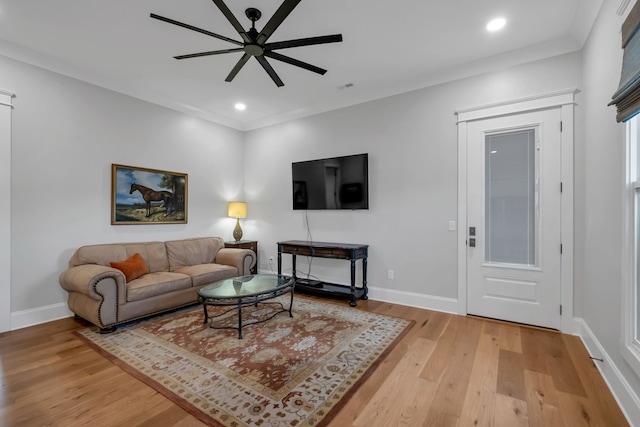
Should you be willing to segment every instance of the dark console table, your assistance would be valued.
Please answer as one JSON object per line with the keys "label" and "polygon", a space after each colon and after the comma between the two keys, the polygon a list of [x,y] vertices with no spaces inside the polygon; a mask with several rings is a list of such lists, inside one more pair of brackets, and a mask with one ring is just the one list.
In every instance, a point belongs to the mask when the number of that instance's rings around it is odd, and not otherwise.
{"label": "dark console table", "polygon": [[[293,275],[296,289],[306,292],[322,295],[349,297],[351,306],[355,308],[357,297],[364,300],[368,299],[367,279],[367,267],[368,245],[320,242],[311,242],[295,240],[278,242],[278,272],[280,276],[282,269],[282,254],[291,254]],[[296,278],[296,255],[313,257],[349,260],[351,264],[351,277],[350,286],[318,281]],[[362,260],[362,287],[356,287],[355,281],[356,269],[356,263],[358,259]]]}

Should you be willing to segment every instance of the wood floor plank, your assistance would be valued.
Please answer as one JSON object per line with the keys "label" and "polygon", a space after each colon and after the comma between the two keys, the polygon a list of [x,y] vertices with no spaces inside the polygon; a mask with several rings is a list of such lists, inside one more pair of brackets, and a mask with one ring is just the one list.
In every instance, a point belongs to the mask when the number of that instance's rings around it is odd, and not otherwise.
{"label": "wood floor plank", "polygon": [[[328,427],[450,426],[578,426],[582,425],[627,426],[627,422],[579,338],[502,322],[430,311],[383,302],[359,300],[357,309],[408,319],[415,322],[404,337],[329,423]],[[70,318],[0,334],[0,426],[14,427],[31,426],[149,426],[202,427],[202,423],[154,390],[111,363],[74,336],[72,331],[89,326],[86,322]],[[346,301],[317,298],[331,303],[344,305]],[[513,379],[521,376],[522,388]],[[522,396],[518,399],[501,393]],[[505,388],[498,392],[499,382]]]}
{"label": "wood floor plank", "polygon": [[501,349],[517,353],[522,353],[521,326],[507,323],[505,322],[499,322],[499,329],[500,347]]}
{"label": "wood floor plank", "polygon": [[498,369],[498,376],[496,390],[498,394],[521,400],[526,400],[526,393],[524,381],[524,365],[522,355],[523,354],[501,349],[499,352]]}
{"label": "wood floor plank", "polygon": [[559,402],[551,376],[531,371],[526,370],[524,374],[525,385],[527,392],[527,403],[529,423],[530,426],[548,427],[559,426],[563,426],[562,416],[559,407]]}
{"label": "wood floor plank", "polygon": [[498,362],[500,350],[498,341],[495,335],[486,334],[487,329],[484,328],[478,344],[478,348],[474,362],[460,417],[460,425],[465,426],[494,426],[496,388],[497,380]]}
{"label": "wood floor plank", "polygon": [[495,424],[496,427],[525,427],[530,425],[529,422],[526,402],[508,396],[497,394],[496,397]]}
{"label": "wood floor plank", "polygon": [[626,422],[624,415],[613,399],[601,399],[597,397],[605,390],[609,390],[595,363],[603,363],[601,362],[594,362],[590,357],[587,351],[579,337],[564,335],[562,339],[568,352],[569,357],[574,365],[584,387],[586,394],[593,403],[593,406],[597,408],[596,415],[603,425],[611,425],[613,426],[624,425]]}
{"label": "wood floor plank", "polygon": [[567,348],[560,334],[554,334],[548,342],[549,346],[547,353],[547,362],[549,366],[550,372],[557,390],[576,395],[586,397],[586,393],[584,389],[583,385],[574,365]]}
{"label": "wood floor plank", "polygon": [[[381,386],[376,393],[363,409],[360,415],[352,425],[359,427],[367,427],[373,424],[390,425],[422,425],[422,419],[419,415],[420,411],[429,407],[436,389],[436,384],[424,380],[416,376],[416,372],[420,371],[434,350],[436,342],[431,340],[419,339],[412,344],[405,355]],[[391,400],[388,396],[406,396],[400,401]]]}
{"label": "wood floor plank", "polygon": [[[454,351],[449,354],[449,362],[446,366],[429,412],[425,421],[425,425],[446,425],[454,420],[458,420],[461,414],[464,401],[461,397],[465,395],[468,388],[471,373],[483,328],[483,321],[472,318],[461,318],[458,322],[459,326],[454,345]],[[448,334],[448,327],[444,332],[443,337]]]}
{"label": "wood floor plank", "polygon": [[451,316],[445,313],[440,313],[431,311],[426,313],[428,313],[427,322],[420,325],[422,327],[420,336],[423,338],[432,340],[437,341],[441,337],[451,318]]}
{"label": "wood floor plank", "polygon": [[530,328],[523,328],[521,336],[522,340],[522,348],[524,367],[527,370],[544,374],[550,374],[550,370],[547,361],[547,355],[550,350],[551,334],[558,335],[557,332],[538,330]]}
{"label": "wood floor plank", "polygon": [[559,404],[564,422],[564,426],[573,426],[577,427],[586,426],[596,426],[601,425],[605,426],[608,424],[601,424],[597,421],[599,418],[595,413],[596,409],[593,401],[591,401],[587,398],[564,392],[558,391]]}
{"label": "wood floor plank", "polygon": [[454,352],[459,330],[463,320],[462,318],[452,317],[446,326],[445,331],[437,342],[436,348],[423,369],[420,373],[420,377],[431,382],[439,382]]}

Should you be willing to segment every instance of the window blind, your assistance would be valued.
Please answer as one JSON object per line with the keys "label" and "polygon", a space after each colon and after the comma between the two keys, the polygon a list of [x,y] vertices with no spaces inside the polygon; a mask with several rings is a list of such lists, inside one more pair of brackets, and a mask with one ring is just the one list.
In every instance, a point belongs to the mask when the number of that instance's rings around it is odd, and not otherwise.
{"label": "window blind", "polygon": [[640,0],[634,6],[630,13],[622,25],[622,37],[623,59],[620,84],[618,89],[612,97],[612,102],[608,105],[616,105],[617,109],[617,121],[620,122],[628,120],[640,111],[640,30]]}

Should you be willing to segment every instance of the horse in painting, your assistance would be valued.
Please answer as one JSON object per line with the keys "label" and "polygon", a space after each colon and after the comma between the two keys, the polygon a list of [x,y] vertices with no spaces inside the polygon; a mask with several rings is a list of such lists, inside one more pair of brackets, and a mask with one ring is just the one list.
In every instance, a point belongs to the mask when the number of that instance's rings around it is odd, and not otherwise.
{"label": "horse in painting", "polygon": [[146,217],[150,217],[151,213],[150,209],[152,201],[162,201],[166,210],[165,217],[174,214],[176,209],[174,201],[174,195],[168,191],[157,191],[139,184],[132,183],[130,191],[132,195],[135,191],[139,191],[143,198],[146,204]]}

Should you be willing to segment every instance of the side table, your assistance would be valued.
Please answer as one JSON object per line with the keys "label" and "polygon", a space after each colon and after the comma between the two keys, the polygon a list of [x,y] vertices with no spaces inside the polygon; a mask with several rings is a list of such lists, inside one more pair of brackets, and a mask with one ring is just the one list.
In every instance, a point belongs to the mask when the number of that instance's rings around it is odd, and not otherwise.
{"label": "side table", "polygon": [[255,265],[251,270],[251,274],[257,274],[258,266],[258,242],[251,240],[241,240],[239,241],[225,241],[225,248],[230,248],[249,249],[253,251],[256,255],[256,261]]}

